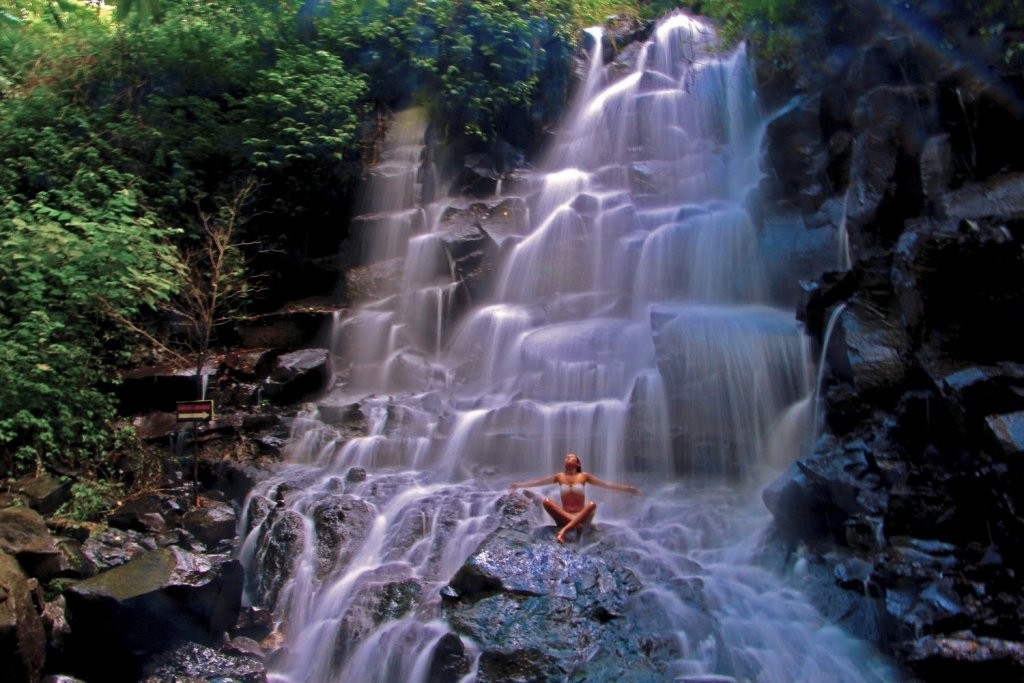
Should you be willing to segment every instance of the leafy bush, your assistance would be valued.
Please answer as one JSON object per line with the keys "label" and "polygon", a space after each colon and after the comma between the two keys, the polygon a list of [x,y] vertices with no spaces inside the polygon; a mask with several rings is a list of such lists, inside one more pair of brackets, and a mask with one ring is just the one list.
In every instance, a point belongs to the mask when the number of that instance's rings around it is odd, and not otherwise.
{"label": "leafy bush", "polygon": [[60,506],[56,512],[57,516],[80,522],[97,522],[104,521],[109,514],[118,504],[118,499],[123,493],[123,488],[120,484],[110,481],[85,479],[72,484],[70,500]]}
{"label": "leafy bush", "polygon": [[111,437],[106,425],[114,414],[113,400],[101,387],[114,379],[109,368],[125,345],[118,327],[110,325],[111,317],[128,316],[168,298],[176,286],[176,252],[168,240],[176,231],[154,225],[127,189],[116,192],[100,205],[92,205],[83,195],[67,191],[38,194],[26,207],[10,202],[0,208],[0,277],[6,285],[0,291],[0,453],[16,454],[6,465],[14,470],[38,462],[57,462],[80,467],[102,452]]}
{"label": "leafy bush", "polygon": [[701,11],[718,22],[720,27],[720,36],[725,44],[731,44],[743,39],[750,40],[760,59],[775,63],[778,68],[786,68],[797,57],[794,53],[796,42],[794,32],[796,24],[793,20],[797,9],[803,4],[801,0],[705,0],[700,5]]}
{"label": "leafy bush", "polygon": [[407,0],[388,3],[335,4],[317,24],[318,35],[324,47],[368,75],[371,96],[388,101],[412,98],[435,108],[437,119],[453,137],[465,134],[484,139],[517,127],[520,119],[531,119],[531,103],[540,98],[541,75],[564,79],[575,34],[573,3],[568,0],[484,0],[470,3],[448,0],[423,3]]}
{"label": "leafy bush", "polygon": [[255,79],[255,88],[241,103],[246,145],[256,168],[271,167],[279,168],[293,161],[323,159],[340,161],[354,150],[359,119],[353,104],[365,99],[366,87],[363,77],[348,72],[340,58],[326,51],[296,45],[278,49],[274,67],[262,70]]}

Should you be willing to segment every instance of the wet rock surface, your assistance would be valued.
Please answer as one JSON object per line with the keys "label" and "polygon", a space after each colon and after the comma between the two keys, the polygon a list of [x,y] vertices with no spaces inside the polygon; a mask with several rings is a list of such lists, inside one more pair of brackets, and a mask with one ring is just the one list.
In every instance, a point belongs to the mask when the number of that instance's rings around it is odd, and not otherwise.
{"label": "wet rock surface", "polygon": [[[172,546],[143,553],[122,565],[75,584],[66,594],[68,618],[71,629],[66,645],[66,653],[87,679],[101,676],[108,680],[137,680],[142,667],[151,656],[181,642],[219,644],[222,635],[237,622],[243,582],[241,565],[234,559],[197,555]],[[91,658],[86,654],[101,651],[108,655],[101,659]]]}
{"label": "wet rock surface", "polygon": [[[798,315],[823,350],[825,364],[820,399],[823,434],[811,455],[796,462],[764,491],[764,501],[775,517],[776,542],[790,554],[779,568],[807,571],[809,592],[825,615],[891,651],[923,680],[979,676],[1011,680],[1019,678],[1023,594],[1016,581],[1024,566],[1021,479],[1022,344],[1016,324],[1021,314],[1022,159],[1019,142],[1005,137],[1020,125],[1021,109],[1002,97],[1019,102],[1021,64],[1004,60],[989,61],[984,73],[967,65],[970,59],[987,60],[1013,40],[1001,31],[984,43],[964,29],[977,23],[967,9],[938,2],[912,5],[854,2],[819,14],[801,30],[801,65],[783,75],[761,70],[768,98],[782,104],[795,85],[800,103],[768,128],[768,161],[781,175],[770,191],[772,210],[800,210],[809,228],[827,225],[846,231],[851,258],[848,270],[823,273],[806,284]],[[906,28],[925,24],[944,40],[941,51]]]}
{"label": "wet rock surface", "polygon": [[[443,591],[445,616],[455,631],[481,645],[477,676],[479,681],[558,680],[582,676],[589,680],[664,681],[669,663],[681,653],[667,614],[628,567],[629,559],[598,541],[592,545],[554,543],[550,526],[531,529],[525,515],[530,503],[524,496],[511,496],[504,505],[501,524],[466,561]],[[714,636],[714,622],[705,610],[698,580],[693,586],[692,607],[699,616],[692,621],[686,636],[696,642]],[[590,529],[585,535],[600,536],[600,529]]]}
{"label": "wet rock surface", "polygon": [[147,668],[142,679],[143,683],[162,683],[166,681],[196,680],[201,681],[233,681],[239,683],[264,683],[267,679],[265,666],[260,655],[253,653],[225,647],[219,651],[196,643],[187,643],[157,657]]}
{"label": "wet rock surface", "polygon": [[42,618],[38,582],[28,577],[13,557],[0,549],[0,651],[6,655],[0,659],[0,677],[6,681],[36,681],[44,667],[46,653],[46,637]]}

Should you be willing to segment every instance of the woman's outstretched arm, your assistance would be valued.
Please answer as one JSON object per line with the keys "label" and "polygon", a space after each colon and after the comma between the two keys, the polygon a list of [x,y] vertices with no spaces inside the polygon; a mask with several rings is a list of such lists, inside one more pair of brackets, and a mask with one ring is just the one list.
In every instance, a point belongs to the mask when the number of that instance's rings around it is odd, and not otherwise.
{"label": "woman's outstretched arm", "polygon": [[618,484],[604,481],[589,473],[585,473],[587,482],[596,486],[612,490],[621,491],[637,495],[642,495],[642,492],[638,488],[628,485]]}
{"label": "woman's outstretched arm", "polygon": [[556,475],[552,475],[531,481],[510,484],[509,489],[526,488],[548,484],[552,484],[556,482]]}

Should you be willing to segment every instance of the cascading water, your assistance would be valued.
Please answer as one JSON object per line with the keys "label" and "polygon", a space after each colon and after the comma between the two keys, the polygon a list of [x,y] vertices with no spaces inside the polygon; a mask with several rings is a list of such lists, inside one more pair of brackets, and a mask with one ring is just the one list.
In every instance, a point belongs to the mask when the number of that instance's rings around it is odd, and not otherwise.
{"label": "cascading water", "polygon": [[[595,490],[601,536],[642,558],[637,577],[671,609],[674,580],[700,575],[731,660],[753,681],[891,680],[891,673],[860,644],[823,622],[798,592],[751,560],[767,515],[752,495],[768,470],[796,456],[809,441],[813,371],[805,338],[790,312],[773,307],[757,231],[747,210],[759,182],[758,155],[763,129],[744,52],[721,56],[708,26],[679,13],[661,22],[629,75],[612,81],[596,53],[579,98],[525,201],[527,223],[504,259],[489,301],[467,312],[454,328],[455,268],[439,240],[445,210],[465,201],[433,195],[429,188],[444,186],[424,161],[424,124],[414,112],[399,116],[368,191],[368,203],[358,221],[374,239],[364,252],[380,271],[379,295],[341,319],[335,335],[341,371],[337,388],[296,421],[288,466],[253,492],[244,517],[241,557],[247,568],[249,599],[272,608],[288,647],[274,665],[275,681],[426,681],[432,651],[450,629],[441,616],[439,591],[495,525],[493,509],[509,482],[557,472],[566,451],[579,453],[586,468],[601,477],[644,487],[644,499]],[[684,642],[672,675],[713,674],[724,653],[709,654],[707,644]],[[364,422],[358,435],[348,426],[355,416]]]}

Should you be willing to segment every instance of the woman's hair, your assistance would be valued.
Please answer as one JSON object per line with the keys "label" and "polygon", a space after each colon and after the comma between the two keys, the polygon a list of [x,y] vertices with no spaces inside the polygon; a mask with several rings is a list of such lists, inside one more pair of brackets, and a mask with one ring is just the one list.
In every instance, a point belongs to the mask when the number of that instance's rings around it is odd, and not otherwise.
{"label": "woman's hair", "polygon": [[576,459],[578,464],[577,469],[577,473],[582,473],[583,469],[582,462],[578,455],[574,453],[572,453],[568,455],[573,455]]}

